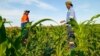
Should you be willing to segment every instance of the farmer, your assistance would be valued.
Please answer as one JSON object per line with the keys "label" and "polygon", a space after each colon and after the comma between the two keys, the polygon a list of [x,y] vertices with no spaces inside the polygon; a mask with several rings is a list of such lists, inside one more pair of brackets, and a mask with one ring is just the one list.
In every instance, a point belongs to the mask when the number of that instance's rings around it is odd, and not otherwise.
{"label": "farmer", "polygon": [[75,13],[73,7],[73,5],[71,1],[67,1],[66,3],[65,1],[65,4],[68,10],[67,15],[66,21],[64,20],[61,21],[61,23],[66,22],[67,23],[67,27],[68,37],[68,42],[71,48],[72,48],[76,45],[74,45],[74,41],[70,41],[73,39],[75,39],[74,33],[70,24],[69,25],[70,19],[75,19]]}
{"label": "farmer", "polygon": [[25,44],[27,43],[28,34],[28,30],[25,28],[27,23],[29,22],[29,16],[28,16],[30,12],[31,11],[26,10],[25,12],[24,10],[24,13],[21,19],[21,24],[22,32],[22,36],[23,40],[22,38],[22,43]]}

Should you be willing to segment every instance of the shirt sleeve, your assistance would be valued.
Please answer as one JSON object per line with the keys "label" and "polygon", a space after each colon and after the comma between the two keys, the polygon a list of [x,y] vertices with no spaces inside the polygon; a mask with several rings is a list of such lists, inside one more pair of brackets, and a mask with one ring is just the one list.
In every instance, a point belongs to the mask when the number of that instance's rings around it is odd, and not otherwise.
{"label": "shirt sleeve", "polygon": [[71,18],[75,19],[75,13],[73,9],[71,9],[70,12],[69,18]]}
{"label": "shirt sleeve", "polygon": [[75,10],[74,12],[73,8],[69,8],[71,9],[69,11],[68,9],[67,16],[66,22],[68,23],[69,22],[71,18],[76,20],[75,14]]}

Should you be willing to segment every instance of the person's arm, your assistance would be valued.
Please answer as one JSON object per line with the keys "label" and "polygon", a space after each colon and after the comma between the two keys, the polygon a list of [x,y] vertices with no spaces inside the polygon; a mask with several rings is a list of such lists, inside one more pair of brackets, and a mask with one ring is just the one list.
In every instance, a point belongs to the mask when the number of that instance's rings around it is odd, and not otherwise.
{"label": "person's arm", "polygon": [[71,8],[69,12],[68,17],[66,21],[67,21],[67,23],[68,25],[71,19],[75,19],[75,13],[73,9]]}
{"label": "person's arm", "polygon": [[3,18],[3,22],[5,23],[6,22],[6,18]]}
{"label": "person's arm", "polygon": [[72,9],[71,8],[69,18],[71,19],[75,19],[75,11]]}
{"label": "person's arm", "polygon": [[63,20],[61,21],[59,22],[62,23],[66,22],[67,21]]}
{"label": "person's arm", "polygon": [[27,15],[27,22],[29,22],[29,17]]}

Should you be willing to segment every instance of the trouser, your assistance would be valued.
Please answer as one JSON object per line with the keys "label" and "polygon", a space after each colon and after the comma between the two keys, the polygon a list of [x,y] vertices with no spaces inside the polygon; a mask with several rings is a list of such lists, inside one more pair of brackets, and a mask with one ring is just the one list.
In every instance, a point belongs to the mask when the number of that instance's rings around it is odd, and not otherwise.
{"label": "trouser", "polygon": [[68,40],[72,39],[76,39],[75,38],[74,32],[71,25],[69,24],[67,24],[67,28]]}
{"label": "trouser", "polygon": [[21,28],[22,40],[24,40],[28,38],[28,29],[26,29],[26,26],[28,22],[24,22],[26,23],[21,23]]}
{"label": "trouser", "polygon": [[75,37],[74,32],[70,24],[68,24],[67,27],[68,40],[68,43],[71,49],[75,48],[76,44],[74,41],[75,41]]}

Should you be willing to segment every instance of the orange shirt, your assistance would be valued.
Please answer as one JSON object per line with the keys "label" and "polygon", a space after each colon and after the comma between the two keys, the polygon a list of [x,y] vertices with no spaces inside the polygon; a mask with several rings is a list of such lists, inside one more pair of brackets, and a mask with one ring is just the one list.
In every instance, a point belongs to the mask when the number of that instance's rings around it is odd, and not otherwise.
{"label": "orange shirt", "polygon": [[21,23],[24,23],[29,21],[29,19],[28,15],[23,15],[21,19]]}

